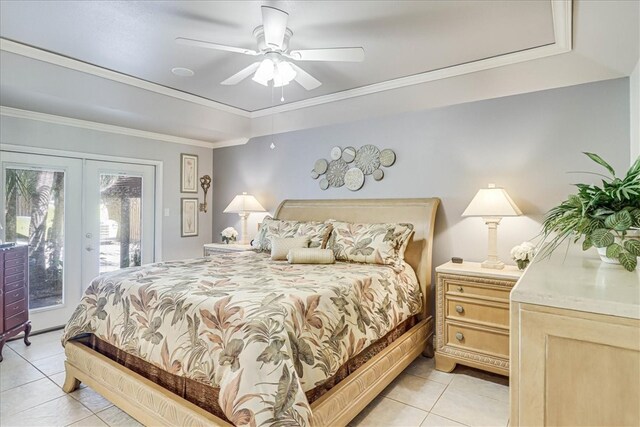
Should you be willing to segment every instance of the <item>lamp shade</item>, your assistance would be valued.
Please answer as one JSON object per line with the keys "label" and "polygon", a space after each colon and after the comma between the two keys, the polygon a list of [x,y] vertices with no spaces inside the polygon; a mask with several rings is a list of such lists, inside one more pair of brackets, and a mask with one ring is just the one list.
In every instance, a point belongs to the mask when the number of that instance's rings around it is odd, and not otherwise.
{"label": "lamp shade", "polygon": [[509,196],[505,190],[501,188],[496,188],[494,184],[489,184],[489,188],[480,189],[462,214],[463,217],[471,216],[490,217],[494,217],[517,216],[522,215],[521,211]]}
{"label": "lamp shade", "polygon": [[261,204],[256,200],[254,196],[248,195],[245,191],[240,195],[235,196],[229,205],[224,209],[223,213],[235,213],[258,212],[265,212],[265,210]]}

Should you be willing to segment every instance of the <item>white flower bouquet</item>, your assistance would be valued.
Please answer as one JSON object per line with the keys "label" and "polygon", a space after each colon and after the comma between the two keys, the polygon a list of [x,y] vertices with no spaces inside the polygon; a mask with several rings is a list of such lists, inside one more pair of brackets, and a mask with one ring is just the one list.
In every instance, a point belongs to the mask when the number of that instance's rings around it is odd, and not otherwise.
{"label": "white flower bouquet", "polygon": [[535,255],[536,250],[536,246],[530,242],[523,242],[523,243],[512,248],[510,253],[513,260],[516,261],[517,265],[520,270],[524,270]]}
{"label": "white flower bouquet", "polygon": [[228,244],[231,242],[235,242],[239,233],[238,232],[235,228],[231,227],[226,227],[221,233],[222,242],[226,244]]}

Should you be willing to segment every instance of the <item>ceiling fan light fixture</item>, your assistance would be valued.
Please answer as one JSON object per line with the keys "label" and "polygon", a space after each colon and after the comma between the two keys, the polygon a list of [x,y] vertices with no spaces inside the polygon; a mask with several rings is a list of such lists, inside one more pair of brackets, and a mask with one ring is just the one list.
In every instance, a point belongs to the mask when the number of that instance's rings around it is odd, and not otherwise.
{"label": "ceiling fan light fixture", "polygon": [[296,72],[293,68],[290,63],[285,61],[282,61],[277,64],[277,70],[278,74],[281,78],[287,85],[291,81],[296,77]]}
{"label": "ceiling fan light fixture", "polygon": [[266,58],[261,62],[252,79],[256,82],[265,86],[268,86],[268,82],[273,78],[275,68],[274,64],[270,59]]}

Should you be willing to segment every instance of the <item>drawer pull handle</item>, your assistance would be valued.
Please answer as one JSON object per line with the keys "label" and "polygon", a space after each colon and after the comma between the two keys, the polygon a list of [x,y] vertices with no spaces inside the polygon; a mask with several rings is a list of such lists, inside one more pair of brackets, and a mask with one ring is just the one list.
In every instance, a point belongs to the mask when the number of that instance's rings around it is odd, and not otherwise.
{"label": "drawer pull handle", "polygon": [[464,335],[460,332],[457,332],[455,336],[458,341],[462,341],[464,339]]}
{"label": "drawer pull handle", "polygon": [[458,292],[462,292],[460,293],[464,292],[464,291],[463,287],[460,286],[457,288]]}
{"label": "drawer pull handle", "polygon": [[456,305],[455,309],[457,313],[462,313],[464,312],[464,308],[460,305]]}

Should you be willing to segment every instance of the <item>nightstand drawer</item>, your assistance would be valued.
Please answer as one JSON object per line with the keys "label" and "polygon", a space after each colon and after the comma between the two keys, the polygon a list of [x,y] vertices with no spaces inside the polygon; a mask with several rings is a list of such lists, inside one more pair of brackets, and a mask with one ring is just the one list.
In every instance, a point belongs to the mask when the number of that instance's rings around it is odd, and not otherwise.
{"label": "nightstand drawer", "polygon": [[445,283],[446,294],[453,294],[475,297],[485,297],[501,299],[508,303],[509,299],[510,289],[501,288],[486,286],[472,282],[468,282],[454,279],[445,278],[442,279]]}
{"label": "nightstand drawer", "polygon": [[489,301],[458,298],[452,298],[446,297],[446,315],[447,319],[451,319],[472,322],[477,322],[488,326],[509,328],[509,304]]}
{"label": "nightstand drawer", "polygon": [[509,336],[508,331],[497,331],[475,327],[471,325],[467,325],[460,323],[446,322],[446,336],[447,345],[471,350],[490,355],[506,358],[508,359],[509,353]]}

